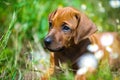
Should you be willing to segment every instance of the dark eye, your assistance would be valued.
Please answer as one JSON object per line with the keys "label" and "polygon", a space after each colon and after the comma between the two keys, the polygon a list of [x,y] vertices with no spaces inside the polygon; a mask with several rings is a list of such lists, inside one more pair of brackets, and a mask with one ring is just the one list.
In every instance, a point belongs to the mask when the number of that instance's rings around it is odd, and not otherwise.
{"label": "dark eye", "polygon": [[62,30],[65,32],[70,31],[70,28],[68,26],[64,25],[63,27],[62,25]]}
{"label": "dark eye", "polygon": [[49,27],[51,30],[52,26],[52,22],[49,22]]}

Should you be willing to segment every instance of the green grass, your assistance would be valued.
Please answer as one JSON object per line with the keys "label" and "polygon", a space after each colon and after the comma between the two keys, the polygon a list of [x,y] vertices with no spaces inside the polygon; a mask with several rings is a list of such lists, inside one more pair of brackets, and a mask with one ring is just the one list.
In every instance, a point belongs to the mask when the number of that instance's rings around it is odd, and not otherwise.
{"label": "green grass", "polygon": [[[109,2],[107,1],[103,1],[95,0],[97,1],[91,0],[86,0],[82,1],[78,0],[54,0],[56,1],[50,0],[31,0],[27,1],[23,0],[1,0],[0,3],[0,80],[22,80],[25,78],[33,78],[35,79],[33,80],[39,79],[39,78],[41,74],[45,72],[45,69],[47,69],[49,65],[49,56],[48,51],[44,50],[43,45],[43,40],[48,30],[48,15],[54,10],[60,6],[64,7],[65,6],[72,6],[82,11],[88,15],[96,24],[98,28],[101,32],[106,31],[120,31],[120,23],[116,23],[116,19],[120,19],[120,14],[119,16],[120,11],[117,7],[116,9],[110,7]],[[98,76],[97,74],[95,77],[91,77],[91,80],[94,79],[99,78],[101,77],[106,79],[104,80],[110,80],[111,76],[111,73],[106,66],[105,70],[101,71],[101,68],[98,72]],[[64,73],[57,76],[60,76],[58,77],[54,76],[53,78],[52,76],[52,80],[58,80],[57,78],[64,80],[67,80],[69,77],[69,80],[73,80],[73,76],[74,76],[72,72],[66,69]],[[101,3],[105,9],[105,12],[99,12],[100,6],[97,5]],[[86,10],[83,9],[82,6],[87,6]],[[30,77],[27,77],[31,75],[34,75]],[[36,73],[39,74],[39,75],[36,75]],[[36,77],[34,78],[34,76],[38,76]],[[105,74],[100,74],[103,73]]]}
{"label": "green grass", "polygon": [[[11,78],[14,74],[14,69],[13,71],[14,67],[12,67],[13,60],[14,58],[13,59],[13,54],[11,50],[6,47],[11,34],[15,21],[15,12],[14,12],[10,23],[7,31],[2,37],[0,43],[0,53],[1,51],[0,56],[0,67],[1,65],[0,73],[2,78],[2,75],[5,79],[9,79],[10,76]],[[10,74],[8,76],[4,77],[6,74]]]}

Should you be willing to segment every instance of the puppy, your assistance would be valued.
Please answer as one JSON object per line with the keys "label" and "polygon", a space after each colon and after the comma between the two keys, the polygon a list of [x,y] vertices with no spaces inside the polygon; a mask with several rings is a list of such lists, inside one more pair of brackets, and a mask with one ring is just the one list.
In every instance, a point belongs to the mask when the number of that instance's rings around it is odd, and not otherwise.
{"label": "puppy", "polygon": [[[59,68],[61,64],[68,63],[69,63],[73,71],[76,75],[75,79],[78,80],[86,80],[86,74],[87,72],[94,73],[92,72],[96,71],[97,67],[100,62],[105,60],[107,59],[110,65],[114,68],[113,65],[116,65],[120,63],[120,36],[116,33],[113,32],[113,33],[108,32],[104,33],[95,33],[97,30],[96,25],[83,13],[71,7],[66,7],[64,8],[59,8],[53,12],[49,15],[49,30],[48,34],[44,40],[44,41],[46,48],[52,52],[50,55],[50,64],[51,64],[48,74],[52,74],[59,71],[58,68]],[[85,63],[84,61],[88,59],[83,55],[90,57],[90,61],[92,62]],[[86,65],[89,63],[91,65]],[[89,54],[87,55],[84,54]],[[118,65],[117,67],[119,67]]]}

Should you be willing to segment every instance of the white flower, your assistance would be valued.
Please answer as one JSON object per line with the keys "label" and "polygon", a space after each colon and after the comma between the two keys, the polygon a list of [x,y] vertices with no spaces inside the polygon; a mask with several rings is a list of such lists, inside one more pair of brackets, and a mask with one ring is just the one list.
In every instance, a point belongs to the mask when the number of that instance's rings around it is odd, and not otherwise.
{"label": "white flower", "polygon": [[84,68],[80,68],[77,72],[78,75],[81,75],[85,74],[88,70],[85,66]]}
{"label": "white flower", "polygon": [[110,34],[104,34],[101,38],[101,42],[103,46],[109,46],[113,43],[114,37]]}
{"label": "white flower", "polygon": [[103,7],[101,2],[98,3],[99,9],[100,12],[105,12],[105,8]]}
{"label": "white flower", "polygon": [[108,45],[106,48],[106,49],[108,52],[112,52],[112,47],[111,49]]}
{"label": "white flower", "polygon": [[104,53],[102,50],[97,51],[95,54],[94,54],[97,59],[99,60],[103,57]]}
{"label": "white flower", "polygon": [[119,56],[119,54],[117,53],[110,53],[110,58],[115,59],[117,59]]}
{"label": "white flower", "polygon": [[82,4],[81,7],[81,9],[86,10],[87,8],[85,4]]}
{"label": "white flower", "polygon": [[110,0],[109,3],[110,4],[112,8],[119,8],[120,6],[120,0]]}
{"label": "white flower", "polygon": [[92,52],[96,52],[98,49],[98,45],[96,44],[90,44],[92,45],[88,45],[87,49]]}
{"label": "white flower", "polygon": [[93,68],[93,69],[97,68],[98,63],[97,60],[93,54],[88,53],[83,55],[78,59],[78,65],[81,69],[82,68],[86,67],[88,69],[89,68]]}
{"label": "white flower", "polygon": [[116,22],[118,25],[120,21],[118,20],[120,19],[116,19]]}

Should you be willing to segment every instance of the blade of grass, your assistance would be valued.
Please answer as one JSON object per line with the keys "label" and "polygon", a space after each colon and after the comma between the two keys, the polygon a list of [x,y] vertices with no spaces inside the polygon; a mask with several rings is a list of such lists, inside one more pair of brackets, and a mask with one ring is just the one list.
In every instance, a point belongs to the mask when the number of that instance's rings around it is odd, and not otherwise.
{"label": "blade of grass", "polygon": [[11,23],[10,21],[9,27],[6,33],[5,32],[5,36],[4,34],[0,42],[0,48],[1,48],[0,52],[2,52],[2,50],[4,50],[6,46],[9,39],[11,33],[14,26],[14,24],[16,20],[16,13],[14,11],[12,18]]}

